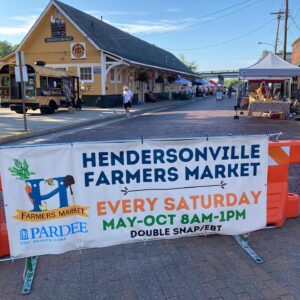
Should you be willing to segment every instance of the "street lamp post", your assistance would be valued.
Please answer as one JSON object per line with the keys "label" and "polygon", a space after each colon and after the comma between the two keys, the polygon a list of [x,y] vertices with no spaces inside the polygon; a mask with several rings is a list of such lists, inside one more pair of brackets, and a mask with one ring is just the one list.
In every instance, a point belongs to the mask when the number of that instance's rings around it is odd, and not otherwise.
{"label": "street lamp post", "polygon": [[275,43],[262,42],[260,41],[256,44],[261,45],[269,45],[273,47],[274,47],[274,53],[277,54],[277,45],[278,41],[274,44]]}
{"label": "street lamp post", "polygon": [[[256,44],[260,45],[264,44],[274,46],[272,47],[276,46],[276,45],[272,43],[262,42],[260,41]],[[275,48],[276,50],[276,47]]]}

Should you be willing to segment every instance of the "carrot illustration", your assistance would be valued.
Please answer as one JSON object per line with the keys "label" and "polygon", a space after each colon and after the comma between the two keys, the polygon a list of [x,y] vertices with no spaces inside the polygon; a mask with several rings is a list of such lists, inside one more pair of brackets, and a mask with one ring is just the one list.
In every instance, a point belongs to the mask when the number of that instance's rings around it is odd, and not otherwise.
{"label": "carrot illustration", "polygon": [[9,168],[8,170],[10,171],[12,176],[15,176],[17,180],[20,180],[24,182],[25,184],[25,191],[29,198],[31,203],[33,204],[33,199],[28,195],[32,192],[32,188],[31,187],[26,181],[30,179],[31,175],[35,175],[35,173],[30,171],[29,168],[29,166],[26,160],[24,158],[23,162],[18,160],[19,159],[14,159],[14,166]]}
{"label": "carrot illustration", "polygon": [[31,199],[30,194],[32,191],[32,187],[27,184],[26,184],[25,188],[26,194],[27,194],[29,198],[31,203],[34,204],[34,202],[32,198]]}

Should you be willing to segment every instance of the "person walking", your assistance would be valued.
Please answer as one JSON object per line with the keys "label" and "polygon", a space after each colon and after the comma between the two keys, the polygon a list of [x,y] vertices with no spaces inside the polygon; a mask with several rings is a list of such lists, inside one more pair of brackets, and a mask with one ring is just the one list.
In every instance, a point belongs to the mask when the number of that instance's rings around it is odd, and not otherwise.
{"label": "person walking", "polygon": [[73,111],[73,108],[71,96],[71,92],[69,87],[66,83],[64,86],[64,93],[65,97],[66,105],[70,113],[71,112]]}
{"label": "person walking", "polygon": [[228,88],[228,94],[229,98],[231,98],[233,90],[232,86],[231,84]]}
{"label": "person walking", "polygon": [[123,89],[123,104],[126,114],[127,119],[129,116],[131,106],[131,102],[133,97],[133,93],[132,92],[128,87],[129,86],[124,86]]}

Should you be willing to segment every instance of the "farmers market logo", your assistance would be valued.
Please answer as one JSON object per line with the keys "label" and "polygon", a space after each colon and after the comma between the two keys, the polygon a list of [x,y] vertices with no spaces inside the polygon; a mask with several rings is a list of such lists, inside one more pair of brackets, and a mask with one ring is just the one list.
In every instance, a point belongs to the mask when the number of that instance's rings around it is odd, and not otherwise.
{"label": "farmers market logo", "polygon": [[74,59],[81,59],[86,58],[86,51],[85,44],[83,43],[73,43],[75,44],[71,44],[71,58]]}
{"label": "farmers market logo", "polygon": [[[67,175],[63,177],[58,177],[47,179],[31,179],[32,176],[37,174],[29,170],[29,166],[26,160],[20,161],[14,158],[14,166],[8,169],[12,176],[16,177],[17,180],[25,182],[25,191],[31,204],[34,208],[29,211],[20,209],[16,209],[17,215],[12,218],[27,222],[35,222],[59,219],[77,215],[85,217],[89,217],[86,211],[89,207],[75,205],[69,206],[68,193],[68,188],[73,199],[74,196],[72,186],[75,182],[74,177],[70,175]],[[59,199],[59,207],[54,209],[48,210],[48,205],[46,200],[50,200],[57,195]],[[41,186],[44,184],[54,188],[49,193],[42,195],[41,192]]]}

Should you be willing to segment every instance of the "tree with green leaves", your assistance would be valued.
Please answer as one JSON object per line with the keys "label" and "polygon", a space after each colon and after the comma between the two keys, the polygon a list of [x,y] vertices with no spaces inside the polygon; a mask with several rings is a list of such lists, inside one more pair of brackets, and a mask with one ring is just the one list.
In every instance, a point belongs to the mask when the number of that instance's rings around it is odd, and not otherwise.
{"label": "tree with green leaves", "polygon": [[225,79],[224,82],[224,86],[229,87],[230,85],[235,86],[239,85],[238,84],[238,80],[234,79]]}
{"label": "tree with green leaves", "polygon": [[261,59],[266,58],[264,57],[268,56],[269,52],[270,53],[272,52],[268,50],[263,50],[262,54],[261,55]]}
{"label": "tree with green leaves", "polygon": [[184,56],[185,55],[181,53],[180,55],[179,53],[179,60],[191,69],[192,72],[196,72],[198,68],[198,63],[197,65],[196,61],[190,61]]}
{"label": "tree with green leaves", "polygon": [[7,41],[3,40],[5,41],[0,41],[0,58],[1,58],[11,53],[17,49],[18,45],[13,45]]}

